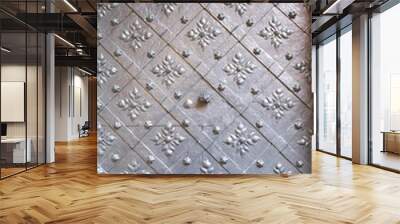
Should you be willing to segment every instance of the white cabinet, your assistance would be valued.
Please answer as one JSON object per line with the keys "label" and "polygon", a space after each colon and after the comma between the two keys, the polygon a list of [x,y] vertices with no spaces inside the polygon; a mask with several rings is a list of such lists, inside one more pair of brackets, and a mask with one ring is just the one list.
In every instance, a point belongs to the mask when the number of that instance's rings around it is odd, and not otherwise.
{"label": "white cabinet", "polygon": [[[8,138],[6,139],[2,139],[1,142],[2,145],[6,145],[7,148],[12,148],[12,162],[15,163],[20,163],[31,162],[31,156],[32,158],[31,150],[32,142],[30,138],[26,139],[26,143],[24,138]],[[26,151],[25,150],[25,144],[27,144]]]}

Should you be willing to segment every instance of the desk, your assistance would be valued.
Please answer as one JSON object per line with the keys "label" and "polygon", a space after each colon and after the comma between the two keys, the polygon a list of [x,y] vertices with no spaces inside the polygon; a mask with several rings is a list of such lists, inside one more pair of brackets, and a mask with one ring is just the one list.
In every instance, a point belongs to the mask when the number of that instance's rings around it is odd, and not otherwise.
{"label": "desk", "polygon": [[[31,162],[31,140],[29,137],[25,142],[25,138],[4,138],[6,139],[1,139],[1,143],[2,157],[6,159],[7,162],[12,163],[22,163]],[[28,143],[26,149],[26,153],[25,150],[25,145],[26,141]],[[12,153],[12,158],[11,156]]]}
{"label": "desk", "polygon": [[396,131],[398,132],[386,131],[388,132],[382,132],[383,134],[383,152],[390,152],[398,154],[400,154],[400,132]]}

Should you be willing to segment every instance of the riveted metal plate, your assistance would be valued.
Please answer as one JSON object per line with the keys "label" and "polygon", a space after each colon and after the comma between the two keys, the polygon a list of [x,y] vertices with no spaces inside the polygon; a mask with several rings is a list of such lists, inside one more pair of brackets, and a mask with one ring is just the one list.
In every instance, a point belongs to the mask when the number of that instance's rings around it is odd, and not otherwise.
{"label": "riveted metal plate", "polygon": [[303,4],[239,3],[103,3],[98,6],[98,172],[104,174],[261,174],[269,173],[286,174],[309,173],[311,169],[312,101],[310,70],[310,14]]}

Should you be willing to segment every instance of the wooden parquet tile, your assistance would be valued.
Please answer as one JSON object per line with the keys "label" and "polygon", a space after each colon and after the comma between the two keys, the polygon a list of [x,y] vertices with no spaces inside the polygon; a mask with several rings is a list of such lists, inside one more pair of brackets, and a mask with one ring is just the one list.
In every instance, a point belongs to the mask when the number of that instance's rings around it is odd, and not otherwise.
{"label": "wooden parquet tile", "polygon": [[353,165],[348,161],[317,152],[313,153],[313,174],[295,176],[287,178],[268,176],[160,176],[153,177],[116,175],[110,176],[96,175],[96,137],[90,137],[67,144],[57,144],[56,163],[40,167],[7,179],[0,181],[0,223],[154,223],[176,224],[181,223],[316,223],[368,223],[375,224],[400,223],[400,175],[368,166]]}

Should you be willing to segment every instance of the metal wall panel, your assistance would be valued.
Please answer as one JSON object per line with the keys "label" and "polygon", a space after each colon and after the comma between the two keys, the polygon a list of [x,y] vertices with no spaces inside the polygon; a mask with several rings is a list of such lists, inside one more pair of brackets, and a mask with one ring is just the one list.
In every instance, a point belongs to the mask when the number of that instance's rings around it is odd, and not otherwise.
{"label": "metal wall panel", "polygon": [[98,173],[121,174],[285,174],[310,173],[311,167],[312,103],[310,61],[311,56],[310,13],[303,4],[241,3],[180,3],[104,3],[98,6]]}

